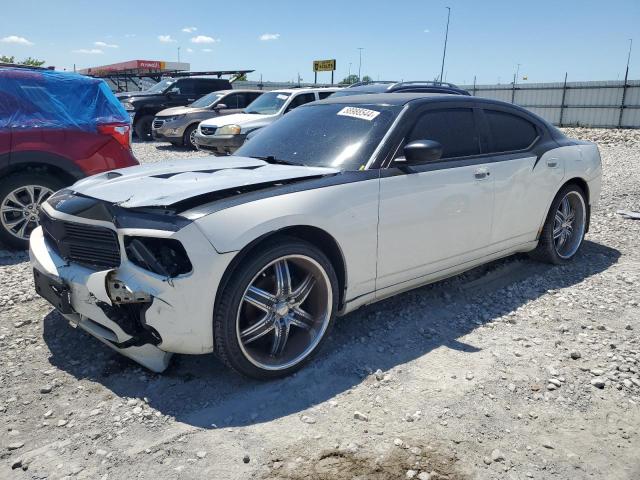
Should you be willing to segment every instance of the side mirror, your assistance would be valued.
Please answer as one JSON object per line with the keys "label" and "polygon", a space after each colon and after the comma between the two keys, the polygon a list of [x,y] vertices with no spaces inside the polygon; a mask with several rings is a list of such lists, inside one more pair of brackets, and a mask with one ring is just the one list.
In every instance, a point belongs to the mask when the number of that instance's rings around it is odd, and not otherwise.
{"label": "side mirror", "polygon": [[218,103],[214,108],[214,110],[218,110],[227,109],[228,107],[227,105],[223,103]]}
{"label": "side mirror", "polygon": [[432,140],[415,140],[404,146],[404,159],[400,158],[395,160],[398,166],[404,165],[405,166],[420,165],[439,160],[442,155],[442,146],[439,142]]}
{"label": "side mirror", "polygon": [[167,91],[167,96],[179,95],[180,94],[180,90],[178,87],[174,87]]}

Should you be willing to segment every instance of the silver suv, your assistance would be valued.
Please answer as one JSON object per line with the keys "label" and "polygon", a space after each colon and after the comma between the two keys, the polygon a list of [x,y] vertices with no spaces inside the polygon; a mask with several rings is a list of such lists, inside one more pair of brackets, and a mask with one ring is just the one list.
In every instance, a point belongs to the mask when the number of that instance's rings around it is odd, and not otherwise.
{"label": "silver suv", "polygon": [[248,105],[261,95],[264,91],[256,90],[238,90],[224,90],[212,92],[204,96],[187,106],[174,107],[163,110],[157,113],[152,124],[152,135],[154,139],[161,141],[167,141],[177,146],[184,146],[188,148],[196,148],[194,135],[200,121],[224,115],[239,113]]}

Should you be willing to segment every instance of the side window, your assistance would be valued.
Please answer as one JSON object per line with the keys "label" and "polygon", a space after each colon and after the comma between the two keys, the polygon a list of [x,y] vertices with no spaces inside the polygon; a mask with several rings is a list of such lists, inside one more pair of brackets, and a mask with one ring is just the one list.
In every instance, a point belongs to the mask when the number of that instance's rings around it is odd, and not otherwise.
{"label": "side window", "polygon": [[335,92],[328,92],[322,91],[324,92],[319,92],[318,95],[320,100],[326,99],[328,97]]}
{"label": "side window", "polygon": [[492,151],[496,153],[526,149],[531,145],[538,135],[536,128],[531,122],[519,116],[500,111],[484,110],[492,140]]}
{"label": "side window", "polygon": [[178,88],[181,95],[196,95],[196,84],[197,82],[192,79],[181,79],[176,82],[176,85],[172,88]]}
{"label": "side window", "polygon": [[203,95],[226,88],[224,87],[226,86],[219,81],[214,79],[200,79],[196,81],[195,90],[197,95]]}
{"label": "side window", "polygon": [[473,110],[469,108],[458,108],[429,111],[422,115],[417,121],[407,140],[409,142],[415,140],[434,140],[440,143],[443,148],[442,159],[480,154],[479,138],[475,122]]}
{"label": "side window", "polygon": [[306,93],[295,96],[289,105],[286,110],[287,112],[297,107],[307,103],[315,101],[315,97],[314,93]]}
{"label": "side window", "polygon": [[226,105],[228,109],[230,109],[245,108],[242,106],[238,106],[240,102],[240,98],[241,94],[235,93],[234,94],[230,94],[223,98],[220,103],[222,103]]}
{"label": "side window", "polygon": [[238,94],[238,103],[237,108],[244,108],[256,98],[252,96],[248,93],[241,93],[243,94]]}

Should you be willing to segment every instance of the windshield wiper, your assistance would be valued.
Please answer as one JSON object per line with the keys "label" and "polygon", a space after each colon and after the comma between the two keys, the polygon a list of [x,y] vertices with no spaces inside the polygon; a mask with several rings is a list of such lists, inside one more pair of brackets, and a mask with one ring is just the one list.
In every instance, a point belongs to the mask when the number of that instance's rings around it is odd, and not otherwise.
{"label": "windshield wiper", "polygon": [[303,164],[275,158],[275,157],[270,155],[268,156],[252,156],[251,158],[259,159],[271,164],[278,164],[294,166],[304,166]]}

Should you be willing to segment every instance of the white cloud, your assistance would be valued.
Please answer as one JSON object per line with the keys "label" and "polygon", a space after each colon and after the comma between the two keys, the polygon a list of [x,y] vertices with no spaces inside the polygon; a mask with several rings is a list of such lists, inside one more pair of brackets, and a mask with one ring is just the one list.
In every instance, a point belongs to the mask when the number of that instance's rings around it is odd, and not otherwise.
{"label": "white cloud", "polygon": [[126,39],[127,38],[132,38],[136,37],[136,34],[134,33],[129,33],[124,35]]}
{"label": "white cloud", "polygon": [[430,33],[430,30],[429,29],[425,29],[424,32],[425,33]]}
{"label": "white cloud", "polygon": [[186,27],[182,28],[182,32],[188,33],[192,33],[196,31],[197,29],[197,27],[193,27],[194,26],[190,27]]}
{"label": "white cloud", "polygon": [[119,48],[119,45],[115,44],[109,44],[105,42],[99,41],[97,41],[93,43],[96,47],[111,48]]}
{"label": "white cloud", "polygon": [[278,40],[280,36],[280,34],[278,33],[265,33],[261,35],[260,34],[259,40],[262,41],[267,41]]}
{"label": "white cloud", "polygon": [[199,35],[191,38],[191,42],[197,44],[209,44],[218,42],[221,40],[215,38],[203,35]]}
{"label": "white cloud", "polygon": [[188,53],[193,53],[194,50],[191,48],[187,48],[186,51]]}
{"label": "white cloud", "polygon": [[102,54],[104,53],[103,50],[95,48],[93,49],[81,49],[73,50],[73,53],[88,54]]}
{"label": "white cloud", "polygon": [[209,48],[206,48],[202,49],[202,52],[206,52],[208,53],[213,51],[213,50]]}
{"label": "white cloud", "polygon": [[5,43],[20,44],[18,45],[30,46],[35,44],[31,42],[24,37],[13,35],[11,35],[0,39],[1,42]]}
{"label": "white cloud", "polygon": [[169,35],[158,35],[158,40],[162,43],[173,43],[177,41],[174,39]]}

